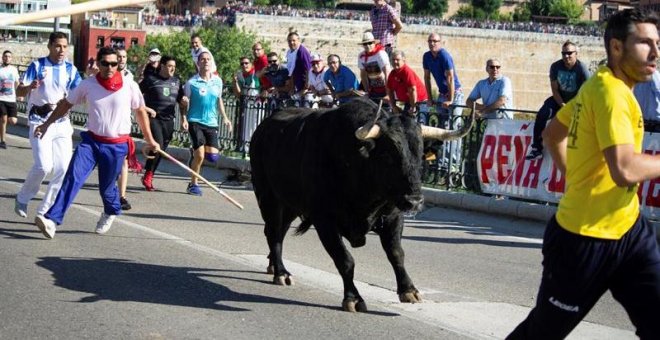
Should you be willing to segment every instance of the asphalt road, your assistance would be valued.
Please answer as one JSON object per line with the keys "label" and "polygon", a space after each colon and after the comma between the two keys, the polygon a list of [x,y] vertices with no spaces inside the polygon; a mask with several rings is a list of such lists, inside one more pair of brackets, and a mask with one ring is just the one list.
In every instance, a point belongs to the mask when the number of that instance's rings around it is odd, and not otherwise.
{"label": "asphalt road", "polygon": [[[33,224],[34,212],[41,195],[31,202],[27,220],[13,214],[14,197],[32,163],[26,128],[11,127],[7,150],[0,151],[0,339],[222,339],[293,338],[326,339],[480,339],[503,338],[525,317],[534,301],[541,273],[541,240],[544,224],[525,220],[490,216],[474,212],[430,207],[407,220],[403,243],[408,271],[425,298],[421,304],[399,304],[394,276],[376,235],[369,234],[366,247],[351,250],[356,262],[356,280],[370,312],[354,314],[341,311],[342,287],[340,278],[313,230],[302,236],[288,236],[284,243],[284,256],[297,284],[291,287],[273,286],[270,275],[265,274],[267,249],[262,222],[252,190],[238,183],[226,182],[226,173],[208,168],[202,173],[246,207],[242,212],[206,186],[202,198],[186,195],[186,173],[164,160],[155,179],[156,192],[144,192],[136,175],[129,179],[129,199],[134,208],[118,218],[107,235],[99,236],[93,232],[103,206],[98,195],[96,172],[91,175],[53,240],[46,240]],[[633,328],[623,309],[607,294],[569,338],[578,339],[635,339]]]}

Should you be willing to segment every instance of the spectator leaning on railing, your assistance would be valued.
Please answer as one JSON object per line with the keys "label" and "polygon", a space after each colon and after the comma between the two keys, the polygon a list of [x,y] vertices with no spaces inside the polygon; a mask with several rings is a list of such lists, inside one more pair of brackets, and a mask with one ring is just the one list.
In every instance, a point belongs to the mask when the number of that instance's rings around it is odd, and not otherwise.
{"label": "spectator leaning on railing", "polygon": [[393,50],[391,54],[391,58],[393,69],[388,76],[387,85],[388,96],[390,99],[393,113],[401,113],[401,109],[396,104],[401,101],[404,104],[403,109],[403,113],[413,116],[417,116],[418,104],[426,104],[428,97],[424,84],[416,73],[407,65],[404,52],[399,50]]}
{"label": "spectator leaning on railing", "polygon": [[[490,119],[501,118],[513,119],[513,115],[511,111],[503,110],[513,108],[513,93],[511,81],[508,77],[502,75],[501,72],[502,63],[497,59],[491,58],[486,63],[486,70],[488,77],[477,82],[466,101],[466,106],[472,108],[474,104],[479,117]],[[483,103],[474,103],[480,98]]]}

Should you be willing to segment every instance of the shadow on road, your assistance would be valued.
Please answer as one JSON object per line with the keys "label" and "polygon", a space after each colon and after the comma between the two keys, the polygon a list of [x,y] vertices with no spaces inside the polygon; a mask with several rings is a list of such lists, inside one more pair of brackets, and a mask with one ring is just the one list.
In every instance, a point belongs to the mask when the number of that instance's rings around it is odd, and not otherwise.
{"label": "shadow on road", "polygon": [[[270,304],[292,305],[339,310],[335,307],[260,295],[235,292],[224,285],[213,282],[204,278],[239,280],[268,283],[264,280],[256,280],[248,277],[219,274],[226,271],[216,269],[185,267],[175,267],[140,263],[119,259],[43,257],[35,264],[52,272],[56,286],[71,290],[90,294],[77,302],[87,303],[105,300],[114,301],[129,301],[201,308],[225,311],[251,311],[248,309],[230,306],[231,302],[265,303]],[[397,314],[378,312],[369,312],[373,314],[387,316],[397,316]],[[254,274],[254,271],[232,271],[247,274]]]}
{"label": "shadow on road", "polygon": [[419,236],[403,236],[402,239],[415,241],[428,242],[442,243],[449,244],[481,244],[490,246],[507,247],[521,248],[536,249],[541,249],[542,245],[540,244],[523,242],[503,241],[480,239],[456,238],[437,237]]}

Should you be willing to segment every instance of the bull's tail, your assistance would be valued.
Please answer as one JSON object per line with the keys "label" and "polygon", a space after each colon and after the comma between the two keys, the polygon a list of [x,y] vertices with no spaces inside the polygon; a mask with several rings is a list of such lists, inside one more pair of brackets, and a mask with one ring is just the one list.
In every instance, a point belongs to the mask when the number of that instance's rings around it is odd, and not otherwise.
{"label": "bull's tail", "polygon": [[310,229],[312,224],[310,220],[307,218],[303,216],[300,216],[301,220],[302,220],[301,224],[297,227],[297,229],[294,234],[295,236],[301,235],[305,233]]}

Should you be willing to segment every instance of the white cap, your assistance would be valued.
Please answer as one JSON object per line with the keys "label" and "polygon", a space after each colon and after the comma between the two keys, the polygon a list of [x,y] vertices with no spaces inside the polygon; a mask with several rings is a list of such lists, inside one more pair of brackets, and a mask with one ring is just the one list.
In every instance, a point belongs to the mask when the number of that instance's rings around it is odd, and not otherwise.
{"label": "white cap", "polygon": [[150,50],[149,53],[150,54],[161,54],[160,50],[158,48],[154,48]]}

